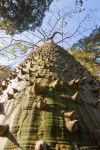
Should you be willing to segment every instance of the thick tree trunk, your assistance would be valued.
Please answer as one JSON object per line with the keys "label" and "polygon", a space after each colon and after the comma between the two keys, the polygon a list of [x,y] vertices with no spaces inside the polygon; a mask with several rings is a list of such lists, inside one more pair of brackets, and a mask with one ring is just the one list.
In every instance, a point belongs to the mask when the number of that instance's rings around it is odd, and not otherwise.
{"label": "thick tree trunk", "polygon": [[[96,150],[100,142],[100,116],[100,103],[95,104],[99,98],[99,90],[94,93],[92,89],[100,86],[99,82],[92,76],[91,76],[89,72],[66,51],[62,48],[55,44],[52,41],[40,47],[27,58],[20,66],[17,70],[18,71],[6,89],[1,97],[1,102],[5,102],[3,106],[4,108],[4,113],[1,112],[0,117],[0,124],[4,125],[9,123],[9,130],[3,134],[0,138],[0,148],[3,150],[19,150],[17,149],[30,150],[39,148],[44,150],[48,148],[65,150],[76,150],[79,148],[85,150],[87,149],[92,150]],[[41,140],[39,145],[34,146],[38,140]],[[9,95],[14,95],[10,98],[9,100]],[[50,146],[43,145],[44,143]]]}

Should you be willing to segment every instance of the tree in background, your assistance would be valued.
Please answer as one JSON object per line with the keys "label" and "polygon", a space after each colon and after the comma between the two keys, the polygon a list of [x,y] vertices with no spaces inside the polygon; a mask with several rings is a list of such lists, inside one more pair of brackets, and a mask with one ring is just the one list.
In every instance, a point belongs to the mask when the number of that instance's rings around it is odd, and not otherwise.
{"label": "tree in background", "polygon": [[43,18],[45,15],[45,11],[46,11],[53,0],[14,0],[16,1],[8,0],[0,0],[0,29],[6,30],[6,33],[9,34],[14,35],[16,33],[20,33],[24,31],[29,30],[29,29],[34,31],[36,27],[40,26],[42,23]]}
{"label": "tree in background", "polygon": [[73,44],[72,48],[71,49],[72,54],[74,55],[76,59],[82,63],[92,74],[96,76],[100,75],[100,65],[98,61],[97,60],[99,57],[100,59],[100,27],[97,28],[96,26],[96,29],[92,31],[92,32],[89,36],[84,38],[85,39],[80,39],[77,43]]}
{"label": "tree in background", "polygon": [[[25,31],[30,30],[34,31],[36,28],[37,27],[41,26],[43,19],[45,15],[45,11],[48,10],[50,4],[51,4],[53,0],[13,0],[15,1],[9,0],[0,0],[0,29],[1,29],[5,30],[7,34],[13,35],[17,33],[17,34],[22,32]],[[80,7],[81,6],[83,5],[83,1],[86,1],[84,0],[75,0],[76,5]]]}
{"label": "tree in background", "polygon": [[80,39],[77,43],[73,44],[74,45],[71,47],[76,48],[79,50],[85,50],[92,51],[92,52],[96,50],[99,50],[100,48],[100,27],[95,26],[97,27],[93,30],[92,31],[90,35],[84,38]]}

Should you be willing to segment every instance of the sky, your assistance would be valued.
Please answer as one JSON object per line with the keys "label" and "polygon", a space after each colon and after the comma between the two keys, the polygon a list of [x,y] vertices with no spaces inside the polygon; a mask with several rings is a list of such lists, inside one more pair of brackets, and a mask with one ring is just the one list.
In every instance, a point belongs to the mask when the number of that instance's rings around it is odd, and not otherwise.
{"label": "sky", "polygon": [[[52,24],[53,24],[58,16],[59,9],[60,11],[61,16],[64,16],[65,13],[65,20],[67,24],[65,28],[64,26],[64,33],[68,33],[68,36],[74,33],[75,31],[78,27],[81,21],[87,16],[87,17],[83,22],[81,25],[80,30],[79,28],[80,34],[78,31],[72,38],[68,39],[67,40],[68,46],[67,44],[65,48],[67,48],[81,38],[90,34],[91,32],[95,27],[97,24],[99,27],[100,23],[100,9],[99,0],[89,0],[85,1],[83,6],[78,9],[75,8],[75,0],[55,0],[54,3],[51,4],[50,9],[51,12],[47,12],[46,16],[44,20],[44,24],[46,27],[46,24],[51,17],[51,20]],[[82,9],[82,12],[78,13],[74,13],[81,10],[79,9]],[[85,11],[84,9],[85,7]]]}
{"label": "sky", "polygon": [[[63,42],[57,43],[62,46],[67,50],[71,48],[70,47],[80,39],[85,37],[89,35],[96,26],[100,26],[100,9],[99,0],[84,0],[84,3],[82,7],[80,7],[80,5],[76,7],[75,2],[75,0],[54,0],[47,11],[46,11],[44,19],[43,18],[42,28],[45,32],[47,36],[50,36],[50,32],[51,34],[51,35],[56,31],[63,32],[64,34],[64,36],[70,36],[79,28],[75,35],[70,38],[66,38],[65,42]],[[16,35],[12,38],[23,40],[25,40],[29,42],[34,43],[38,42],[40,39],[35,36],[31,35],[34,33],[32,32],[27,32],[27,31],[19,35]],[[11,64],[12,66],[16,63],[17,65],[20,59],[14,60],[7,59],[7,57],[3,58],[0,58],[0,63],[3,64]],[[62,36],[57,34],[54,39],[54,40],[56,43],[62,40],[63,37]],[[37,31],[35,31],[34,34],[38,35],[41,39],[45,38]],[[7,45],[8,41],[7,39],[3,39],[3,45],[5,42],[5,46]],[[0,35],[3,36],[9,36],[4,33],[5,32],[0,32]],[[55,21],[56,22],[58,23],[56,25],[54,31],[52,28],[55,25]],[[29,50],[26,55],[28,55],[31,50]],[[39,45],[40,45],[44,42],[40,42]],[[21,60],[22,60],[25,58],[23,57]],[[57,22],[57,18],[59,21]],[[1,43],[0,41],[0,45],[1,47]],[[52,33],[51,30],[51,28],[52,29]],[[80,24],[80,28],[79,26]]]}

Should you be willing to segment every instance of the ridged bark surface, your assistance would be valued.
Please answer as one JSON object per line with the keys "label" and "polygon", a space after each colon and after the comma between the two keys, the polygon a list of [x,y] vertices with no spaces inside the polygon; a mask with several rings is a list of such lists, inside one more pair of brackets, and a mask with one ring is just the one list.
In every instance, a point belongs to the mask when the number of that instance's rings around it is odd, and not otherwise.
{"label": "ridged bark surface", "polygon": [[6,133],[0,137],[0,150],[17,150],[21,149],[26,150],[30,150],[34,149],[36,141],[41,140],[45,140],[49,144],[50,148],[54,148],[62,150],[77,150],[79,146],[80,150],[99,150],[98,146],[100,143],[100,105],[98,101],[100,97],[99,93],[100,89],[98,88],[100,85],[90,73],[66,51],[62,48],[52,42],[44,45],[40,47],[27,58],[20,66],[17,70],[17,74],[12,73],[13,78],[1,96],[1,103],[4,103],[1,110],[0,117],[0,124],[4,125],[9,123],[9,128]]}

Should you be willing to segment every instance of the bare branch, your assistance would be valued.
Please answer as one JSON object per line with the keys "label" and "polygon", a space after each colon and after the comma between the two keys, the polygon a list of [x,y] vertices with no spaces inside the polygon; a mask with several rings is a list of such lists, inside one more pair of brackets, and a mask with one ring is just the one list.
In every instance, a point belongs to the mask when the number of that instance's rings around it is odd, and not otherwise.
{"label": "bare branch", "polygon": [[46,38],[47,37],[48,37],[42,27],[40,27],[40,28],[44,34]]}
{"label": "bare branch", "polygon": [[15,42],[14,44],[10,44],[0,50],[1,51],[3,51],[8,48],[15,45]]}
{"label": "bare branch", "polygon": [[35,34],[28,31],[30,34],[42,40],[45,40],[43,39],[39,36]]}
{"label": "bare branch", "polygon": [[56,34],[60,34],[62,37],[62,33],[59,32],[59,31],[55,31],[57,32],[54,32],[52,36],[47,39],[53,39]]}
{"label": "bare branch", "polygon": [[71,46],[68,42],[64,41],[63,42],[65,43],[71,47]]}
{"label": "bare branch", "polygon": [[50,32],[50,36],[52,32],[53,31],[57,24],[60,19],[61,18],[58,18],[55,23]]}
{"label": "bare branch", "polygon": [[[36,45],[41,42],[44,40],[39,40],[36,44]],[[38,45],[37,47],[39,47]]]}
{"label": "bare branch", "polygon": [[78,31],[81,25],[87,17],[88,15],[84,17],[82,21],[81,21],[79,25],[73,34],[64,38],[63,37],[63,41],[61,40],[56,43],[58,43],[62,42],[68,38],[70,38],[74,36]]}
{"label": "bare branch", "polygon": [[85,38],[87,37],[85,36],[84,36],[79,30],[78,33],[84,37]]}
{"label": "bare branch", "polygon": [[27,43],[33,45],[34,45],[34,44],[28,41],[23,40],[19,40],[9,37],[0,37],[2,39],[10,39],[14,41]]}
{"label": "bare branch", "polygon": [[[61,19],[63,19],[62,22],[62,42],[63,40],[63,22],[64,18]],[[63,46],[63,41],[62,43],[62,48]]]}
{"label": "bare branch", "polygon": [[[46,39],[45,35],[38,29],[37,31],[44,37],[44,39]],[[45,40],[44,40],[44,41],[45,41]]]}

